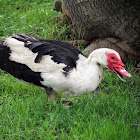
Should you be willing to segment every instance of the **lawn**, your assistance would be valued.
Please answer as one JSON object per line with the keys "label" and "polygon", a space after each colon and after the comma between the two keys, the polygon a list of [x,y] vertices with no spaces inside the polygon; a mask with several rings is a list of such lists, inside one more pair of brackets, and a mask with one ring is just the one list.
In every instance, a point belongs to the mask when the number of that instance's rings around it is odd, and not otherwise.
{"label": "lawn", "polygon": [[[139,75],[135,73],[133,64],[126,64],[127,71],[132,74],[132,78],[126,78],[127,83],[123,83],[113,72],[104,72],[103,80],[98,89],[95,93],[76,97],[73,99],[71,108],[69,110],[62,106],[62,102],[59,102],[55,105],[47,101],[46,92],[37,87],[18,82],[14,77],[0,70],[0,139],[10,140],[23,139],[27,140],[31,139],[34,140],[42,139],[51,140],[55,139],[60,140],[64,140],[68,139],[73,140],[136,140],[140,139],[140,127],[133,124],[140,124],[139,109],[140,83],[140,79]],[[70,25],[62,24],[61,19],[57,17],[59,13],[53,10],[53,6],[54,0],[44,0],[43,2],[30,0],[26,1],[22,0],[0,0],[0,40],[2,40],[14,33],[26,33],[34,36],[38,38],[59,39],[64,40],[68,40],[68,32],[73,32],[73,37],[76,37]],[[65,97],[64,93],[60,93],[61,97]],[[71,97],[66,97],[67,99],[71,99]]]}

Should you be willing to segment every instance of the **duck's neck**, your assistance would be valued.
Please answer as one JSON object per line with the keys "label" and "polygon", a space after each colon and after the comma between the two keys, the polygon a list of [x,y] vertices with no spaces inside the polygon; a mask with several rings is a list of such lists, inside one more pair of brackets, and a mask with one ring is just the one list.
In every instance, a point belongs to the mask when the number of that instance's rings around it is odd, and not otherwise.
{"label": "duck's neck", "polygon": [[101,63],[96,55],[93,59],[93,57],[91,54],[88,58],[82,59],[77,62],[77,66],[76,69],[72,70],[69,79],[70,77],[70,84],[73,88],[75,93],[80,94],[82,94],[86,92],[90,93],[96,89],[100,82],[102,78],[102,76],[103,66],[98,63]]}

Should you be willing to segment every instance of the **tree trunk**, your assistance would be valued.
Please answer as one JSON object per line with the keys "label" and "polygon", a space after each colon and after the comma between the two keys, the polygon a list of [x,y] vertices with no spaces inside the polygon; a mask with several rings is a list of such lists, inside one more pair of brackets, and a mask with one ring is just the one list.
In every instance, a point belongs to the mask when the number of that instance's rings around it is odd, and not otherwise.
{"label": "tree trunk", "polygon": [[[128,43],[133,44],[140,42],[140,1],[138,0],[63,0],[64,3],[66,7],[69,12],[72,22],[76,31],[80,34],[82,39],[88,40],[92,40],[96,38],[103,37],[101,38],[107,37],[111,37],[111,36],[119,38]],[[139,49],[139,46],[135,46],[135,49]]]}
{"label": "tree trunk", "polygon": [[[101,43],[98,43],[94,42],[90,45],[90,49],[86,49],[94,51],[92,50],[102,47],[102,46],[115,49],[116,50],[121,54],[124,59],[125,62],[131,60],[129,59],[140,61],[140,0],[63,0],[62,3],[65,6],[62,6],[62,12],[64,8],[67,13],[68,17],[71,18],[72,23],[75,29],[82,39],[89,40],[89,41],[93,40],[98,39],[98,42],[101,41]],[[108,47],[108,41],[106,38],[110,37],[108,38],[114,37],[110,40],[112,40],[116,39],[118,43],[113,45],[113,42],[109,41],[110,45]]]}

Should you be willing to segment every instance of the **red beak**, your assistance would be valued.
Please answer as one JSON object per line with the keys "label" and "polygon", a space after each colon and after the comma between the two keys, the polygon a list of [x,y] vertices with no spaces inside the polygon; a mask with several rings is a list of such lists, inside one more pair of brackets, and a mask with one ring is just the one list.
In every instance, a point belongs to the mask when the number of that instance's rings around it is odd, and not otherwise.
{"label": "red beak", "polygon": [[[112,68],[116,70],[115,71],[117,71],[121,74],[127,77],[131,77],[131,74],[128,73],[124,68],[125,67],[118,66],[120,67],[116,67]],[[113,70],[113,71],[114,71],[114,70]]]}
{"label": "red beak", "polygon": [[111,70],[115,72],[118,77],[124,82],[126,82],[126,80],[124,79],[122,75],[126,76],[127,77],[131,77],[131,73],[130,75],[124,68],[125,65],[123,64],[121,60],[116,64],[117,63],[109,64],[108,66]]}

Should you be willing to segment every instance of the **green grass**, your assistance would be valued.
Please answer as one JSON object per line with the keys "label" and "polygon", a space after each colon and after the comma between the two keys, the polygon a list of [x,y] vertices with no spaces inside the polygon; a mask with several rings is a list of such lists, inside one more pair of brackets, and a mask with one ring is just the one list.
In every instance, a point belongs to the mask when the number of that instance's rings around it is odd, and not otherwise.
{"label": "green grass", "polygon": [[[66,40],[67,38],[66,34],[71,31],[71,25],[66,25],[64,19],[62,24],[62,18],[60,17],[58,17],[58,13],[55,11],[53,9],[54,0],[45,0],[42,2],[39,1],[41,0],[36,0],[36,2],[32,0],[25,1],[23,0],[3,0],[1,1],[0,2],[1,7],[0,10],[0,39],[4,39],[14,33],[27,33],[36,37],[52,39],[57,39]],[[68,30],[67,31],[67,32],[64,31]]]}
{"label": "green grass", "polygon": [[[64,140],[68,139],[73,140],[119,140],[117,139],[126,140],[139,140],[140,128],[131,124],[140,124],[139,111],[139,103],[140,79],[139,75],[134,73],[134,67],[132,64],[128,64],[126,70],[132,74],[132,78],[126,78],[127,82],[123,83],[113,72],[105,72],[103,80],[95,94],[84,95],[79,97],[75,97],[70,110],[65,109],[60,101],[55,105],[47,101],[46,93],[42,90],[34,86],[23,84],[18,81],[13,77],[0,70],[0,139],[12,140],[19,139],[44,139],[51,140],[55,139],[60,140]],[[14,33],[27,33],[39,38],[45,38],[66,40],[69,38],[66,31],[73,30],[66,25],[57,20],[58,13],[52,10],[53,4],[54,1],[48,0],[41,2],[38,0],[35,2],[32,0],[25,1],[21,0],[2,0],[0,3],[1,6],[0,11],[0,39],[4,39]]]}

